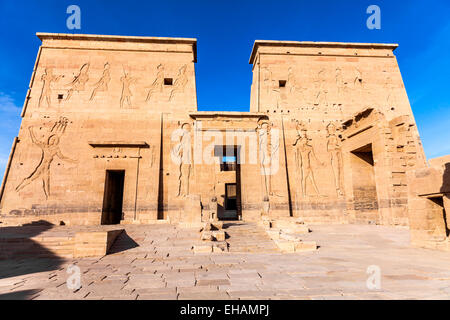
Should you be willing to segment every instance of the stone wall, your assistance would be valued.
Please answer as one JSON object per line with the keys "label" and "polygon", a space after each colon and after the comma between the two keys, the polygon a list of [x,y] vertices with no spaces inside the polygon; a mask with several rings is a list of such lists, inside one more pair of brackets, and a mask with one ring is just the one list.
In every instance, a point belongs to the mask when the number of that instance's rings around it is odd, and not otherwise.
{"label": "stone wall", "polygon": [[[336,222],[340,223],[354,222],[408,225],[407,215],[406,172],[411,169],[425,166],[425,157],[398,65],[393,51],[398,45],[300,42],[290,41],[256,41],[249,61],[253,66],[253,79],[251,99],[251,112],[265,112],[277,128],[283,123],[291,205],[294,215],[312,223]],[[371,176],[365,175],[353,179],[356,163],[351,159],[352,152],[367,145],[371,145],[374,161]],[[374,181],[370,186],[362,185],[358,187],[353,186],[365,179]],[[362,112],[369,109],[375,110],[369,120],[364,118],[372,112]],[[305,159],[300,158],[295,154],[303,154]]]}
{"label": "stone wall", "polygon": [[[2,215],[6,220],[16,220],[21,223],[33,219],[45,219],[54,223],[79,224],[100,224],[106,170],[125,170],[125,181],[123,199],[124,221],[156,219],[158,210],[160,159],[163,128],[178,127],[177,121],[189,110],[195,111],[197,106],[194,64],[196,60],[196,39],[190,39],[60,35],[37,34],[42,41],[23,110],[21,128],[5,178],[4,189],[0,204]],[[166,113],[183,115],[165,118]]]}
{"label": "stone wall", "polygon": [[408,173],[409,209],[409,216],[411,236],[411,243],[415,246],[450,251],[450,227],[448,214],[450,211],[450,156],[429,160],[430,167],[424,168],[412,171]]}

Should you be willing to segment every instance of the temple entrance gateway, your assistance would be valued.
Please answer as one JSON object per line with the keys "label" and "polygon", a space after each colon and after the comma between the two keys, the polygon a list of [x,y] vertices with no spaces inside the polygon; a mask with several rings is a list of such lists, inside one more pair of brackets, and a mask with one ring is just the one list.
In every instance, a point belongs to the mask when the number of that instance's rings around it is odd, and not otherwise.
{"label": "temple entrance gateway", "polygon": [[218,218],[221,220],[238,220],[241,215],[241,201],[240,168],[239,147],[233,146],[215,146],[215,156],[220,158],[220,165],[218,168],[219,172],[216,172],[216,191],[218,191],[217,197],[218,201]]}
{"label": "temple entrance gateway", "polygon": [[125,170],[107,170],[106,172],[104,196],[102,213],[101,224],[104,225],[108,225],[119,224],[122,219],[122,212],[123,200],[124,186]]}

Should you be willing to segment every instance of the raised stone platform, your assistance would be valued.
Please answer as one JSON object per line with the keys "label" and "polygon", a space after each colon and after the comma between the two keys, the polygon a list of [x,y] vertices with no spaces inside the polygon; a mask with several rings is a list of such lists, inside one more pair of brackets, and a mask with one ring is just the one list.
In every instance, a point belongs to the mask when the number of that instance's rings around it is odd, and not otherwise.
{"label": "raised stone platform", "polygon": [[101,257],[107,254],[117,237],[123,232],[124,228],[119,226],[87,226],[81,227],[56,226],[46,223],[37,223],[21,227],[5,227],[0,229],[0,259],[47,258],[62,258]]}

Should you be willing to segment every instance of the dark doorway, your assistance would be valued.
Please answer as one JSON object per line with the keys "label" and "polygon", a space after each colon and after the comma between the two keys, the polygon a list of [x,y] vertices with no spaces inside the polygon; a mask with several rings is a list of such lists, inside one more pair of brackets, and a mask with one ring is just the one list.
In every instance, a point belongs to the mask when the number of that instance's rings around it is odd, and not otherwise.
{"label": "dark doorway", "polygon": [[220,159],[220,171],[234,173],[234,179],[232,179],[225,181],[225,194],[219,195],[223,200],[223,205],[219,202],[218,209],[218,218],[221,220],[241,220],[241,179],[240,166],[241,162],[240,155],[240,146],[215,146],[214,155]]}
{"label": "dark doorway", "polygon": [[234,184],[226,184],[225,187],[225,210],[230,210],[237,211],[237,199],[236,184],[232,183]]}
{"label": "dark doorway", "polygon": [[[433,197],[428,199],[432,201],[433,205],[429,208],[430,214],[430,216],[432,212],[437,222],[437,225],[443,225],[442,226],[443,232],[445,229],[445,233],[446,237],[450,236],[449,222],[447,218],[447,213],[445,209],[443,197]],[[443,217],[443,223],[441,224],[440,220],[441,222]]]}
{"label": "dark doorway", "polygon": [[374,163],[374,158],[371,143],[351,152],[351,160],[353,184],[354,208],[356,212],[355,221],[357,223],[376,223],[379,221],[378,208],[378,197],[376,187]]}
{"label": "dark doorway", "polygon": [[107,170],[106,173],[105,186],[101,224],[104,225],[120,224],[122,217],[123,196],[125,171],[123,170]]}

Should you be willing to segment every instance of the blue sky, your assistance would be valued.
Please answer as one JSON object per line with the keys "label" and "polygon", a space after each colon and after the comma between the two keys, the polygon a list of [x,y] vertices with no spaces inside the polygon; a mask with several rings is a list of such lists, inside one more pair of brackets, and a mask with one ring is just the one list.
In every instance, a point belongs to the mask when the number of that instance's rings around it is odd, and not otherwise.
{"label": "blue sky", "polygon": [[[20,124],[20,113],[40,42],[34,33],[43,32],[74,33],[66,28],[66,8],[72,4],[80,5],[82,16],[82,29],[75,33],[180,37],[194,37],[198,39],[198,62],[196,66],[197,89],[199,110],[247,111],[249,107],[251,78],[251,66],[247,64],[254,39],[277,40],[364,42],[400,43],[396,53],[428,159],[450,153],[450,56],[450,2],[446,0],[415,0],[401,1],[363,0],[269,1],[231,0],[147,1],[137,0],[117,1],[47,0],[33,1],[0,0],[0,62],[0,179],[3,173],[13,139],[17,135]],[[382,30],[369,30],[366,26],[366,8],[374,3],[381,8]]]}

